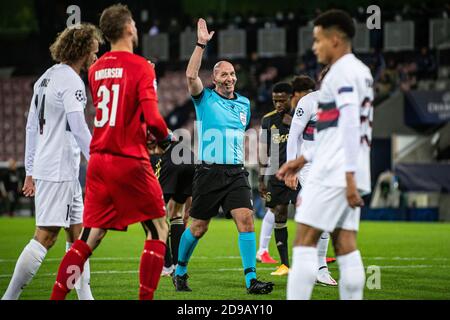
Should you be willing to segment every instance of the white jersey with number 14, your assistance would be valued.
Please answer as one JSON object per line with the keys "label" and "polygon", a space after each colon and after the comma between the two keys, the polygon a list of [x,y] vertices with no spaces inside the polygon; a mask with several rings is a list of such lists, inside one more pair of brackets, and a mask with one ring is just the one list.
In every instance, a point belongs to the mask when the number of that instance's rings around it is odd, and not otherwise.
{"label": "white jersey with number 14", "polygon": [[79,75],[69,66],[65,64],[56,64],[47,70],[35,83],[33,97],[31,102],[29,118],[32,126],[37,126],[36,149],[34,157],[32,176],[36,179],[57,182],[78,180],[80,159],[80,149],[69,127],[66,115],[71,112],[84,111],[86,100],[85,86]]}

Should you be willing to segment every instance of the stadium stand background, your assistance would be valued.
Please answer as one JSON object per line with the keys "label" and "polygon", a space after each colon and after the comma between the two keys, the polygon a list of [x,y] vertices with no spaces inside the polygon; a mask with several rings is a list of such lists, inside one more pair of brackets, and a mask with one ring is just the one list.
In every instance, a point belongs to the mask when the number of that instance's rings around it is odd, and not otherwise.
{"label": "stadium stand background", "polygon": [[[138,52],[156,64],[160,110],[171,129],[186,128],[193,132],[195,115],[188,93],[184,73],[195,39],[195,27],[198,16],[205,17],[211,30],[218,31],[209,45],[200,75],[207,85],[211,85],[210,69],[217,60],[226,57],[235,64],[238,79],[236,90],[252,99],[252,127],[259,128],[261,116],[272,109],[271,86],[278,81],[291,79],[294,75],[303,74],[316,78],[321,67],[309,48],[311,21],[321,12],[330,8],[341,8],[350,12],[360,26],[355,45],[355,53],[371,68],[375,81],[376,97],[375,101],[372,161],[372,183],[375,191],[367,199],[362,218],[392,220],[450,220],[450,124],[450,4],[443,1],[375,1],[339,1],[339,5],[324,0],[312,2],[286,1],[265,1],[263,6],[256,0],[238,1],[168,0],[164,1],[124,1],[133,12],[141,36]],[[39,75],[52,64],[47,47],[65,26],[68,6],[74,4],[81,7],[81,20],[97,23],[100,11],[115,1],[47,1],[17,0],[0,4],[0,39],[2,46],[0,68],[0,176],[7,177],[8,159],[16,159],[23,173],[22,161],[24,152],[26,118],[32,92],[32,85]],[[373,4],[381,7],[382,30],[369,30],[365,27],[367,6]],[[0,183],[0,212],[5,211],[8,203],[4,183]],[[88,122],[92,128],[94,109],[90,99],[87,111]],[[256,211],[259,215],[263,204],[255,192]],[[23,207],[28,207],[27,200],[21,199]],[[255,182],[257,172],[250,167]],[[256,152],[255,148],[247,147],[248,152]],[[100,54],[108,49],[103,47]]]}

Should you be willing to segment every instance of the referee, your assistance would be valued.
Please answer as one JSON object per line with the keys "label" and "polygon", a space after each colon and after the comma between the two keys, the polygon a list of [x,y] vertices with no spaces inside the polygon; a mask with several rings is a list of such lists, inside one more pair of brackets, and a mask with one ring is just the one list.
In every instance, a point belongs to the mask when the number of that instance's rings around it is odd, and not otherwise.
{"label": "referee", "polygon": [[239,248],[243,265],[247,292],[251,294],[266,294],[271,292],[274,284],[270,282],[262,282],[256,279],[256,246],[250,185],[248,181],[248,173],[244,167],[244,138],[245,130],[250,120],[250,100],[234,92],[235,83],[237,79],[233,65],[225,61],[220,61],[214,66],[213,77],[214,89],[204,88],[201,80],[198,76],[203,53],[208,41],[212,38],[214,32],[208,32],[205,20],[199,19],[197,29],[198,41],[189,62],[186,73],[189,91],[192,97],[196,112],[198,137],[198,156],[201,163],[196,167],[193,183],[193,198],[191,210],[192,223],[184,232],[180,242],[177,267],[173,279],[176,291],[191,291],[187,283],[187,264],[199,240],[206,232],[211,219],[218,214],[220,206],[228,218],[233,218],[239,233]]}

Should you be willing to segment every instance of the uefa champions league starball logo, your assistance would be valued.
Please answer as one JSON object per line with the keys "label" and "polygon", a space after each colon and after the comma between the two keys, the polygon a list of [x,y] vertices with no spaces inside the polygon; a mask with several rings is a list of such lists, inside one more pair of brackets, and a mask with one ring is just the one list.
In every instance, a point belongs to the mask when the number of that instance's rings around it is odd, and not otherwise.
{"label": "uefa champions league starball logo", "polygon": [[77,101],[81,102],[85,102],[86,100],[86,98],[83,91],[81,90],[77,90],[75,93],[75,97],[77,100]]}

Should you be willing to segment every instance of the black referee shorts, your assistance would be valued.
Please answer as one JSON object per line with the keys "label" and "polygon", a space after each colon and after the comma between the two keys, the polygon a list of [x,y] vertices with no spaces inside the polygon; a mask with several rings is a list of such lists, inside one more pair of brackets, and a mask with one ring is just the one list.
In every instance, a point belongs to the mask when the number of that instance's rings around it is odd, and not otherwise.
{"label": "black referee shorts", "polygon": [[241,165],[203,164],[196,166],[193,183],[193,198],[190,216],[196,219],[204,220],[208,220],[217,215],[221,206],[227,218],[231,218],[231,210],[239,208],[246,208],[253,210],[251,189],[248,180],[249,172]]}
{"label": "black referee shorts", "polygon": [[287,205],[291,203],[295,205],[298,193],[300,191],[300,187],[297,188],[297,190],[293,190],[286,186],[284,182],[279,180],[274,176],[270,176],[268,181],[266,199],[266,207],[273,208],[278,205]]}

